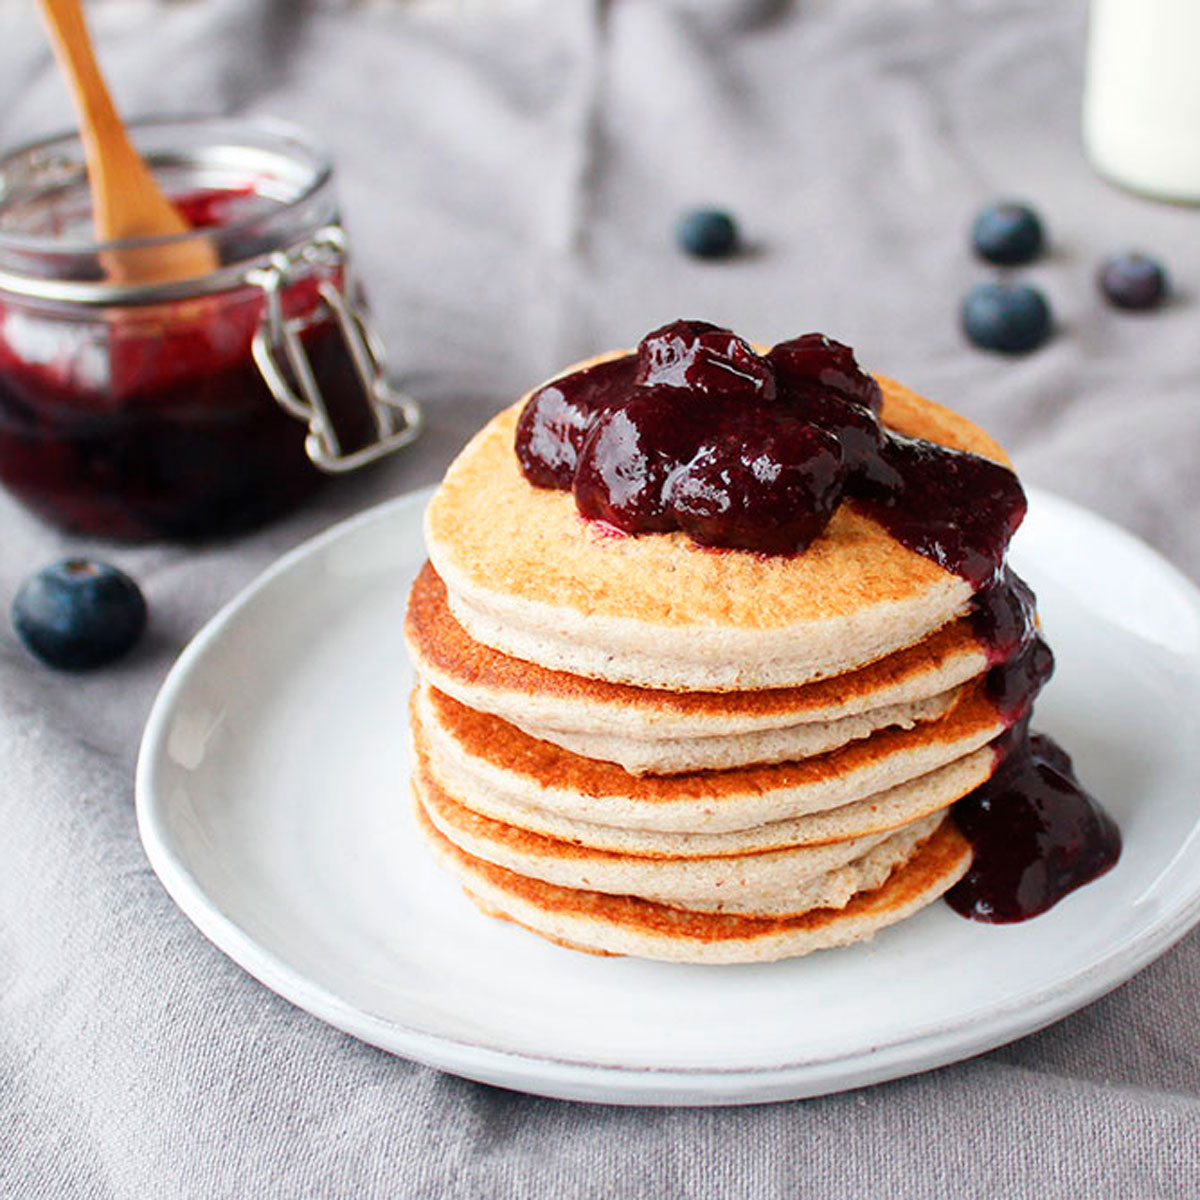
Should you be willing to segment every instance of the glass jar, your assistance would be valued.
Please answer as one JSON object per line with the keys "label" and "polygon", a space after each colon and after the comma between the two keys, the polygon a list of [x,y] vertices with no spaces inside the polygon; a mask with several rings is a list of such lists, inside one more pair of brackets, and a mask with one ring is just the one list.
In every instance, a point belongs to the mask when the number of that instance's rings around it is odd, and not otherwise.
{"label": "glass jar", "polygon": [[[413,440],[420,427],[417,405],[388,386],[381,352],[367,325],[361,293],[351,274],[328,160],[297,132],[280,124],[198,118],[133,123],[130,134],[154,175],[194,228],[184,236],[131,243],[96,243],[91,233],[92,212],[81,144],[73,134],[18,149],[0,161],[0,481],[33,511],[70,532],[134,539],[189,539],[248,530],[299,503],[328,475],[353,470]],[[218,265],[210,274],[167,283],[131,284],[111,280],[104,264],[122,249],[203,238],[213,247]]]}
{"label": "glass jar", "polygon": [[1200,5],[1194,0],[1092,0],[1083,104],[1084,145],[1095,168],[1104,178],[1147,196],[1177,202],[1200,203],[1200,73],[1194,60],[1200,33]]}

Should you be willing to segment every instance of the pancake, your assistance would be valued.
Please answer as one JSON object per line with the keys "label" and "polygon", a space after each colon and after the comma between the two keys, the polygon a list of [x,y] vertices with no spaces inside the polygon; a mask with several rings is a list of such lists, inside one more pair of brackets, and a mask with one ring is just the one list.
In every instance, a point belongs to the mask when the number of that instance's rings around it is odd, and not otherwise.
{"label": "pancake", "polygon": [[431,821],[448,840],[470,855],[528,877],[563,886],[633,896],[692,911],[731,912],[760,916],[793,916],[816,908],[843,907],[855,893],[880,886],[897,867],[902,866],[945,818],[943,813],[924,818],[895,832],[817,848],[793,848],[761,854],[710,859],[652,859],[581,850],[480,817],[455,804],[443,792],[422,787],[417,792]]}
{"label": "pancake", "polygon": [[[986,781],[994,770],[995,754],[990,744],[931,772],[867,798],[831,810],[722,833],[690,833],[621,828],[579,820],[559,813],[518,805],[492,791],[468,785],[465,793],[454,793],[457,801],[477,814],[563,843],[630,856],[682,858],[716,858],[805,846],[820,846],[835,842],[886,834],[918,819],[942,811]],[[413,734],[417,755],[425,761],[431,779],[444,791],[446,786],[430,758],[422,728],[416,721]]]}
{"label": "pancake", "polygon": [[418,763],[413,788],[428,817],[444,836],[468,854],[529,877],[564,886],[639,897],[693,910],[741,912],[753,915],[796,915],[815,907],[841,907],[858,891],[879,886],[895,868],[905,863],[945,818],[944,812],[919,819],[898,830],[811,847],[790,847],[776,851],[711,858],[652,858],[592,850],[540,835],[470,812],[435,782],[425,763]]}
{"label": "pancake", "polygon": [[850,673],[799,687],[729,693],[663,691],[606,682],[551,670],[507,656],[470,638],[448,610],[444,584],[428,562],[413,583],[405,621],[405,633],[410,655],[420,675],[440,691],[477,711],[492,713],[549,741],[559,733],[654,741],[724,737],[811,724],[827,724],[892,706],[910,705],[946,693],[984,672],[989,662],[967,619],[952,622],[919,643]]}
{"label": "pancake", "polygon": [[909,729],[888,729],[827,754],[797,762],[659,776],[633,776],[618,766],[587,759],[532,737],[493,716],[475,712],[422,683],[414,692],[413,705],[437,776],[451,794],[462,799],[488,792],[522,808],[547,810],[577,820],[626,829],[718,834],[837,808],[917,778],[973,752],[1003,732],[1004,724],[979,683],[970,686],[947,716]]}
{"label": "pancake", "polygon": [[904,704],[890,705],[832,722],[810,722],[783,728],[713,737],[651,740],[594,733],[568,733],[516,723],[518,728],[533,736],[585,757],[617,764],[631,774],[668,774],[702,770],[723,770],[741,766],[797,760],[819,755],[868,736],[880,729],[891,727],[910,729],[916,724],[942,717],[955,705],[961,693],[957,688],[947,693]]}
{"label": "pancake", "polygon": [[690,963],[744,963],[772,961],[867,939],[879,930],[904,919],[936,900],[966,873],[971,859],[970,846],[950,822],[945,822],[904,866],[893,872],[880,887],[856,894],[844,907],[814,909],[799,916],[769,918],[723,913],[703,913],[667,906],[634,897],[567,888],[523,876],[463,852],[436,829],[419,803],[415,807],[417,825],[439,864],[459,879],[470,897],[486,914],[506,918],[557,943],[599,954],[625,954],[659,960]]}
{"label": "pancake", "polygon": [[[849,671],[920,641],[966,611],[972,592],[969,583],[895,541],[881,526],[843,502],[824,532],[802,555],[774,556],[704,549],[680,531],[627,537],[580,519],[570,492],[534,488],[523,478],[512,444],[522,399],[482,429],[452,464],[426,512],[425,531],[431,561],[446,585],[449,608],[470,637],[504,653],[558,671],[655,689],[719,691],[790,687]],[[1008,462],[1002,450],[971,422],[883,378],[883,419],[891,428]]]}

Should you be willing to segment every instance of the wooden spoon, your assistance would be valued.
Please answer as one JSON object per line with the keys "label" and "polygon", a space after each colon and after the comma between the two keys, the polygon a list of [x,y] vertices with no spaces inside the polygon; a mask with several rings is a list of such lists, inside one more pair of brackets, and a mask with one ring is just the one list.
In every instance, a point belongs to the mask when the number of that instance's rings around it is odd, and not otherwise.
{"label": "wooden spoon", "polygon": [[[99,69],[79,0],[39,0],[58,64],[66,77],[79,118],[93,205],[95,234],[103,242],[187,234],[192,228],[163,193],[127,135]],[[219,265],[214,248],[204,239],[200,236],[183,243],[104,251],[101,259],[111,279],[123,283],[167,282],[210,273]]]}

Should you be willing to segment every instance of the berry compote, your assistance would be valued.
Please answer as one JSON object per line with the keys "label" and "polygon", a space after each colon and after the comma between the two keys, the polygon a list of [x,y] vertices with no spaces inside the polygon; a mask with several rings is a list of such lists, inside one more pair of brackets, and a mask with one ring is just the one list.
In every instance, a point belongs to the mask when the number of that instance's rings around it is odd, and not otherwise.
{"label": "berry compote", "polygon": [[[68,531],[127,539],[197,538],[249,529],[299,503],[326,478],[306,454],[306,423],[281,409],[254,359],[251,345],[264,313],[265,294],[244,277],[274,251],[295,247],[338,219],[327,161],[297,138],[232,122],[184,120],[134,128],[140,147],[185,218],[217,251],[220,266],[210,275],[158,288],[107,279],[104,248],[89,238],[90,208],[81,160],[70,180],[41,176],[49,162],[60,175],[77,160],[77,144],[68,138],[13,154],[0,177],[0,482],[36,513]],[[303,324],[300,337],[344,451],[354,450],[379,435],[351,358],[319,287],[344,288],[342,264],[315,258],[290,276],[282,291],[282,314]]]}
{"label": "berry compote", "polygon": [[851,349],[820,334],[804,334],[761,355],[730,331],[700,321],[676,321],[646,336],[637,351],[552,381],[530,397],[519,418],[514,446],[526,480],[538,487],[572,490],[579,513],[630,535],[683,530],[699,545],[776,555],[801,553],[821,535],[842,500],[849,500],[907,547],[965,579],[975,591],[969,620],[989,659],[983,689],[1008,731],[996,740],[997,771],[986,784],[955,804],[955,819],[976,852],[971,870],[947,897],[957,912],[980,920],[1005,923],[1034,916],[1111,867],[1121,851],[1117,827],[1075,779],[1069,758],[1048,738],[1028,732],[1033,701],[1054,670],[1054,656],[1038,632],[1033,592],[1006,564],[1006,547],[1025,514],[1026,499],[1013,471],[986,458],[897,433],[882,425],[880,385],[858,366]]}
{"label": "berry compote", "polygon": [[701,545],[776,554],[800,553],[821,534],[842,499],[853,500],[901,542],[982,588],[1000,572],[1007,543],[1025,512],[1025,497],[1013,471],[982,457],[894,433],[880,423],[881,393],[878,383],[859,367],[850,348],[817,333],[778,344],[764,357],[732,332],[704,322],[680,320],[650,333],[634,354],[555,380],[532,395],[519,420],[515,447],[524,475],[535,486],[572,489],[580,513],[631,534],[682,529]]}
{"label": "berry compote", "polygon": [[1050,737],[1029,733],[1023,721],[999,741],[997,770],[985,784],[955,804],[953,819],[976,851],[968,874],[947,893],[946,901],[959,914],[990,923],[1010,923],[1024,920],[1046,911],[1069,893],[1103,875],[1115,865],[1121,850],[1121,836],[1114,822],[1076,780],[1069,756]]}
{"label": "berry compote", "polygon": [[1038,693],[1054,672],[1053,653],[1037,631],[1035,600],[1032,589],[1006,565],[995,579],[974,596],[970,616],[973,631],[987,653],[989,664],[984,683],[986,693],[1006,725],[1013,726],[1028,714]]}

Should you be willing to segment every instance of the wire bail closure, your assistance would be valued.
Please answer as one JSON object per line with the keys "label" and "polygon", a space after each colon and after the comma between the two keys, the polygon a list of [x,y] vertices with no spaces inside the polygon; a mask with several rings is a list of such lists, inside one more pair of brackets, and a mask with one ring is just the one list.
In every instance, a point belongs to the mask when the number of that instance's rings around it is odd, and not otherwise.
{"label": "wire bail closure", "polygon": [[342,267],[346,261],[346,237],[340,226],[330,225],[319,230],[303,244],[272,254],[267,265],[246,272],[246,282],[264,291],[266,307],[252,342],[252,356],[277,403],[290,415],[307,424],[306,453],[317,469],[333,474],[346,473],[380,459],[415,440],[422,427],[421,409],[415,400],[394,388],[387,379],[383,349],[361,304],[335,283],[325,279],[316,286],[319,296],[332,315],[348,351],[376,429],[376,440],[352,452],[344,453],[300,335],[313,323],[312,316],[287,318],[283,313],[282,295],[300,269]]}

